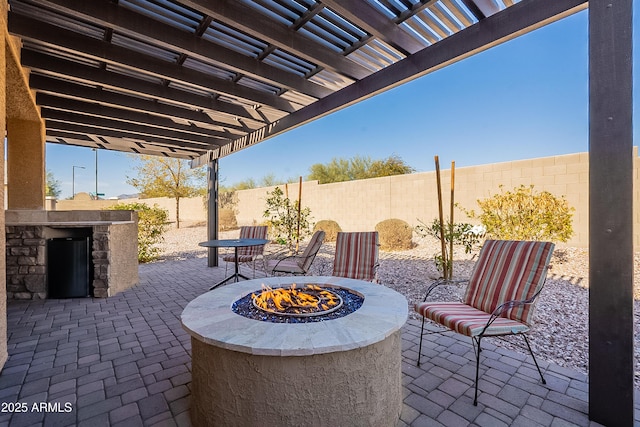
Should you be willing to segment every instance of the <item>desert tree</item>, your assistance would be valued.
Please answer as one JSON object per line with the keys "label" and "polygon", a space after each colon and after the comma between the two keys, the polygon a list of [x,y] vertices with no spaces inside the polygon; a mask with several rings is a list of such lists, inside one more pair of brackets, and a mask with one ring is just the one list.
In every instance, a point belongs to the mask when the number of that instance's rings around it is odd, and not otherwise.
{"label": "desert tree", "polygon": [[55,178],[54,173],[48,170],[46,172],[45,195],[51,197],[59,198],[61,193],[61,182]]}
{"label": "desert tree", "polygon": [[188,160],[148,155],[136,156],[134,169],[137,173],[135,177],[127,176],[127,182],[138,190],[143,198],[166,197],[175,199],[176,205],[176,227],[180,228],[180,207],[179,203],[181,198],[193,197],[206,194],[206,168],[191,169]]}

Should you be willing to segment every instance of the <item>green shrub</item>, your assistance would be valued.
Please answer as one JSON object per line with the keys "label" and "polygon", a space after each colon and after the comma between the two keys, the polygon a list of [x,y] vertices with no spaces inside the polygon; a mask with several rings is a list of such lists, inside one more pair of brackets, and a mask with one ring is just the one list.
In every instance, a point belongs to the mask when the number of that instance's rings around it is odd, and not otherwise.
{"label": "green shrub", "polygon": [[466,212],[468,216],[479,219],[486,228],[488,236],[495,239],[518,240],[568,241],[573,234],[572,223],[572,213],[575,209],[569,206],[564,196],[559,198],[547,191],[535,192],[533,186],[526,187],[522,185],[513,190],[500,193],[486,199],[477,201],[482,212],[477,216],[474,211]]}
{"label": "green shrub", "polygon": [[313,229],[314,232],[320,230],[325,232],[325,237],[324,242],[335,242],[337,238],[337,233],[343,231],[339,225],[336,221],[330,220],[321,220],[316,223]]}
{"label": "green shrub", "polygon": [[237,228],[237,221],[235,213],[233,209],[225,208],[219,208],[219,229],[222,231],[229,230]]}
{"label": "green shrub", "polygon": [[413,230],[407,222],[399,219],[388,219],[376,224],[375,229],[379,234],[380,249],[385,250],[404,250],[411,249],[413,246],[412,240]]}
{"label": "green shrub", "polygon": [[164,240],[163,234],[166,230],[168,222],[168,211],[155,205],[151,207],[143,203],[130,203],[126,204],[122,203],[110,207],[111,210],[129,210],[136,211],[138,215],[138,261],[143,263],[151,261],[157,258],[160,252],[160,248],[155,246]]}

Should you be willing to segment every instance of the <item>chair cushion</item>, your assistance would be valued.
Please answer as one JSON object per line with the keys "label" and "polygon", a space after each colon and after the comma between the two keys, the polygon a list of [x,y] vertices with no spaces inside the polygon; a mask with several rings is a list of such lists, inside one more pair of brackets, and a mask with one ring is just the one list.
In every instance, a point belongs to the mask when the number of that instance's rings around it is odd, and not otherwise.
{"label": "chair cushion", "polygon": [[[240,255],[239,253],[238,258],[238,262],[241,263],[246,262],[250,262],[256,259],[257,255]],[[222,256],[222,259],[226,262],[235,262],[235,255],[233,254],[230,254]]]}
{"label": "chair cushion", "polygon": [[291,259],[275,260],[267,260],[267,270],[271,272],[277,272],[293,274],[305,274],[305,271],[299,266],[297,258],[289,258]]}
{"label": "chair cushion", "polygon": [[[528,300],[541,290],[545,280],[554,244],[549,242],[529,241],[509,241],[487,240],[483,246],[470,278],[463,302],[470,306],[487,313],[493,312],[498,306],[507,301],[516,300]],[[502,316],[527,325],[531,325],[533,315],[532,304],[526,304],[510,309],[504,312]]]}
{"label": "chair cushion", "polygon": [[[424,302],[415,305],[415,310],[423,316],[456,332],[468,336],[476,336],[480,334],[489,319],[490,314],[463,303],[455,302]],[[487,330],[484,335],[489,336],[508,335],[516,333],[527,332],[530,328],[522,323],[502,317],[498,317]]]}

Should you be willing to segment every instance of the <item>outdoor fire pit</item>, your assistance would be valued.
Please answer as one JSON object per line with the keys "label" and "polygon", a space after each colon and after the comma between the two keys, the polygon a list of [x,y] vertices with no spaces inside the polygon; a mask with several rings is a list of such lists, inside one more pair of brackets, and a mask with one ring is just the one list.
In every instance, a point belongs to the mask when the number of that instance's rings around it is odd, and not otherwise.
{"label": "outdoor fire pit", "polygon": [[[202,295],[188,304],[182,314],[183,327],[192,337],[192,374],[191,419],[194,426],[214,425],[235,426],[258,425],[297,426],[330,425],[396,425],[402,407],[400,329],[406,321],[408,312],[406,299],[400,294],[381,285],[355,280],[333,277],[277,277],[251,280],[222,287]],[[290,288],[295,283],[295,292],[306,291],[308,283],[312,286],[309,299],[317,299],[317,313],[294,313],[304,305],[301,301],[269,303],[266,310],[254,302],[264,291],[262,285],[280,293],[280,288]],[[282,313],[274,312],[277,305],[285,308]]]}

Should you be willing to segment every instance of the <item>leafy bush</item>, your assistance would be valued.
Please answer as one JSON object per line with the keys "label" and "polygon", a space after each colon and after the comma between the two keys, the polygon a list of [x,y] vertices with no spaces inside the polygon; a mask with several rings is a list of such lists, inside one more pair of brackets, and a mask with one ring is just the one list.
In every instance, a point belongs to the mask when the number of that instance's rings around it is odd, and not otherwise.
{"label": "leafy bush", "polygon": [[237,228],[237,221],[235,213],[233,209],[225,208],[219,208],[219,226],[220,230],[229,230]]}
{"label": "leafy bush", "polygon": [[267,192],[267,197],[266,201],[267,207],[263,214],[267,220],[270,227],[269,232],[272,239],[278,243],[287,245],[290,251],[294,249],[294,242],[298,242],[311,233],[309,221],[310,211],[309,207],[300,209],[300,213],[298,216],[298,211],[299,201],[292,202],[288,197],[284,197],[284,193],[278,186],[271,192]]}
{"label": "leafy bush", "polygon": [[138,215],[138,261],[143,263],[151,261],[157,258],[160,252],[160,248],[156,245],[164,240],[163,234],[166,230],[168,218],[168,211],[155,205],[151,207],[143,203],[134,203],[122,204],[122,203],[110,207],[111,210],[129,210],[136,211]]}
{"label": "leafy bush", "polygon": [[557,241],[566,242],[573,235],[572,222],[572,213],[575,209],[569,206],[564,196],[559,198],[547,191],[535,192],[533,186],[526,187],[522,185],[513,190],[500,193],[486,199],[477,201],[482,212],[477,216],[474,211],[465,212],[472,218],[478,218],[486,228],[488,236],[498,239],[513,240]]}
{"label": "leafy bush", "polygon": [[375,230],[379,233],[380,248],[383,250],[402,250],[411,249],[413,245],[412,241],[413,231],[408,223],[399,219],[388,219],[379,223],[375,226]]}
{"label": "leafy bush", "polygon": [[325,237],[324,242],[335,242],[337,238],[337,233],[343,231],[339,225],[336,221],[330,220],[321,220],[316,223],[313,229],[314,232],[320,230],[325,232]]}

